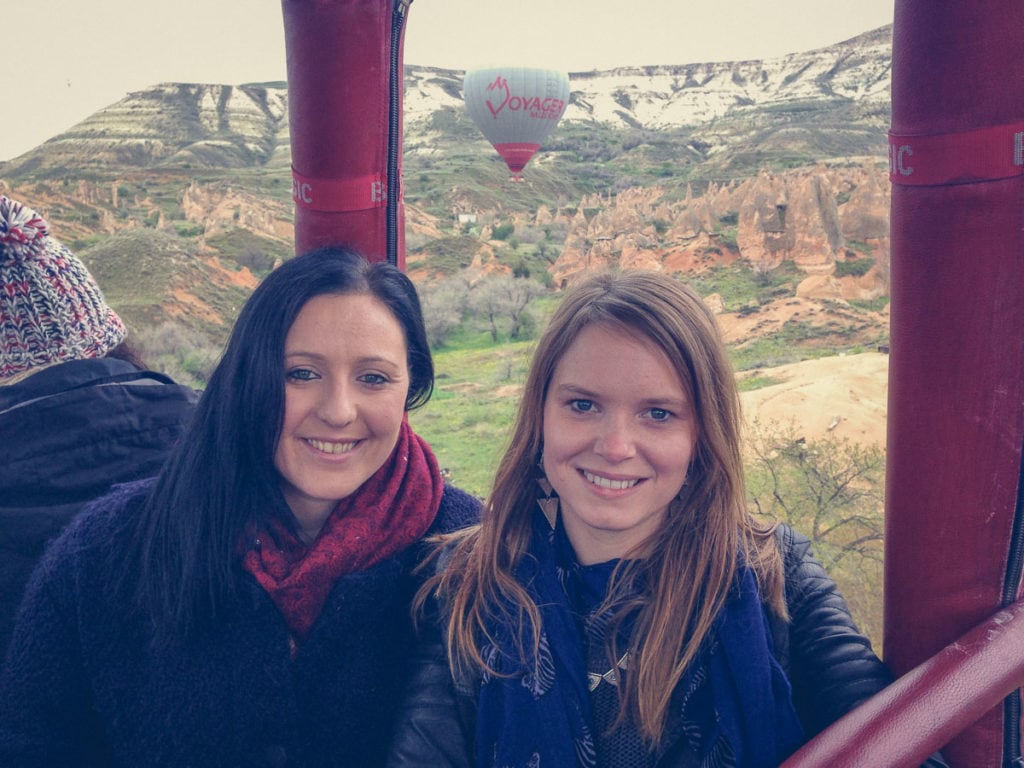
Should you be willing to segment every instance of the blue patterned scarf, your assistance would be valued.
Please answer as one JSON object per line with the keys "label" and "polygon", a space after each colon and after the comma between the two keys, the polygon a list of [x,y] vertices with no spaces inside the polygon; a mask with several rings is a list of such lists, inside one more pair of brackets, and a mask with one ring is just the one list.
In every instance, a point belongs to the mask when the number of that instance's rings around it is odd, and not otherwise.
{"label": "blue patterned scarf", "polygon": [[[540,609],[542,629],[537,658],[521,661],[517,648],[532,646],[513,605],[501,606],[508,619],[491,628],[492,641],[482,644],[483,657],[500,675],[485,674],[481,682],[476,730],[477,768],[597,768],[597,759],[584,655],[585,642],[560,574],[554,533],[539,511],[535,516],[530,549],[515,574]],[[701,741],[710,746],[724,737],[741,768],[773,768],[802,743],[803,733],[792,704],[790,684],[770,651],[770,634],[751,570],[742,567],[730,598],[715,624],[713,650],[692,666],[706,664],[713,711],[700,714],[699,720],[711,731]],[[670,719],[680,714],[674,709],[684,697],[674,697]],[[693,674],[691,668],[678,688],[686,689]]]}

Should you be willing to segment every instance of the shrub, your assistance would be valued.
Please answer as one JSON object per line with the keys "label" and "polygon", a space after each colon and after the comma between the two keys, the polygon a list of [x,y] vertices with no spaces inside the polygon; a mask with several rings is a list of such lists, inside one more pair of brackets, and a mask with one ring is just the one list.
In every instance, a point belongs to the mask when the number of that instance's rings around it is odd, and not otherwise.
{"label": "shrub", "polygon": [[495,225],[492,231],[492,239],[502,241],[507,240],[515,230],[515,225],[511,222]]}
{"label": "shrub", "polygon": [[874,259],[866,257],[864,258],[848,259],[837,261],[835,265],[835,277],[855,276],[858,277],[865,275],[875,264]]}

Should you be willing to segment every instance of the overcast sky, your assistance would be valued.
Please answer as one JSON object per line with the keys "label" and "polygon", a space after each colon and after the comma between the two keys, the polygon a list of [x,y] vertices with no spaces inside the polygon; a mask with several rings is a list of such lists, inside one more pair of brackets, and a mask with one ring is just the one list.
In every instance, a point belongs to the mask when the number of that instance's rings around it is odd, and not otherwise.
{"label": "overcast sky", "polygon": [[[17,156],[133,91],[166,81],[236,84],[285,79],[285,57],[281,5],[273,0],[186,0],[146,2],[135,0],[32,0],[19,6],[17,20],[3,36],[4,94],[0,101],[0,161]],[[892,22],[894,0],[702,0],[698,3],[675,0],[414,0],[409,13],[405,47],[405,63],[459,69],[489,64],[516,63],[559,68],[570,72],[630,65],[761,59],[826,46]]]}

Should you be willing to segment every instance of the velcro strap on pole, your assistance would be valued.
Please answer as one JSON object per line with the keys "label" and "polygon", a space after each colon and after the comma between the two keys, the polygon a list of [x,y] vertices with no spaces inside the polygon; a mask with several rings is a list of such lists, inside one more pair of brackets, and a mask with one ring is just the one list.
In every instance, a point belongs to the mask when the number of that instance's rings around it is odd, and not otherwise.
{"label": "velcro strap on pole", "polygon": [[894,184],[912,186],[941,186],[992,181],[1024,175],[1024,122],[940,135],[900,135],[890,132],[888,153],[890,181]]}
{"label": "velcro strap on pole", "polygon": [[386,183],[380,174],[344,179],[321,179],[304,176],[293,168],[292,196],[297,205],[313,210],[325,212],[351,212],[371,209],[385,206],[387,199]]}

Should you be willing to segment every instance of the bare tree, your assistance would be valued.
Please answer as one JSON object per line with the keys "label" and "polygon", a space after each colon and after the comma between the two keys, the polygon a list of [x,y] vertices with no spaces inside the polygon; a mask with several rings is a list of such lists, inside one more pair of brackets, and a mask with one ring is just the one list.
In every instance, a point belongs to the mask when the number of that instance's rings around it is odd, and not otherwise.
{"label": "bare tree", "polygon": [[439,281],[425,284],[418,287],[428,340],[432,347],[439,347],[448,339],[453,330],[463,322],[469,288],[467,281],[459,275]]}
{"label": "bare tree", "polygon": [[755,421],[748,435],[747,493],[754,513],[785,522],[811,539],[814,553],[837,582],[863,631],[877,642],[881,639],[882,605],[881,593],[884,528],[884,483],[885,453],[879,446],[863,446],[831,434],[816,440],[804,439],[793,425],[765,424]]}
{"label": "bare tree", "polygon": [[748,495],[757,512],[786,522],[810,537],[819,558],[829,568],[852,556],[881,561],[881,544],[884,535],[883,500],[884,452],[877,446],[866,447],[831,435],[811,442],[797,435],[795,427],[755,422],[747,445],[754,463],[748,472]]}
{"label": "bare tree", "polygon": [[530,278],[517,278],[506,275],[496,275],[482,279],[471,291],[469,301],[471,309],[485,320],[493,341],[497,342],[503,330],[507,332],[509,339],[519,339],[529,318],[528,309],[530,302],[545,291],[543,286]]}

